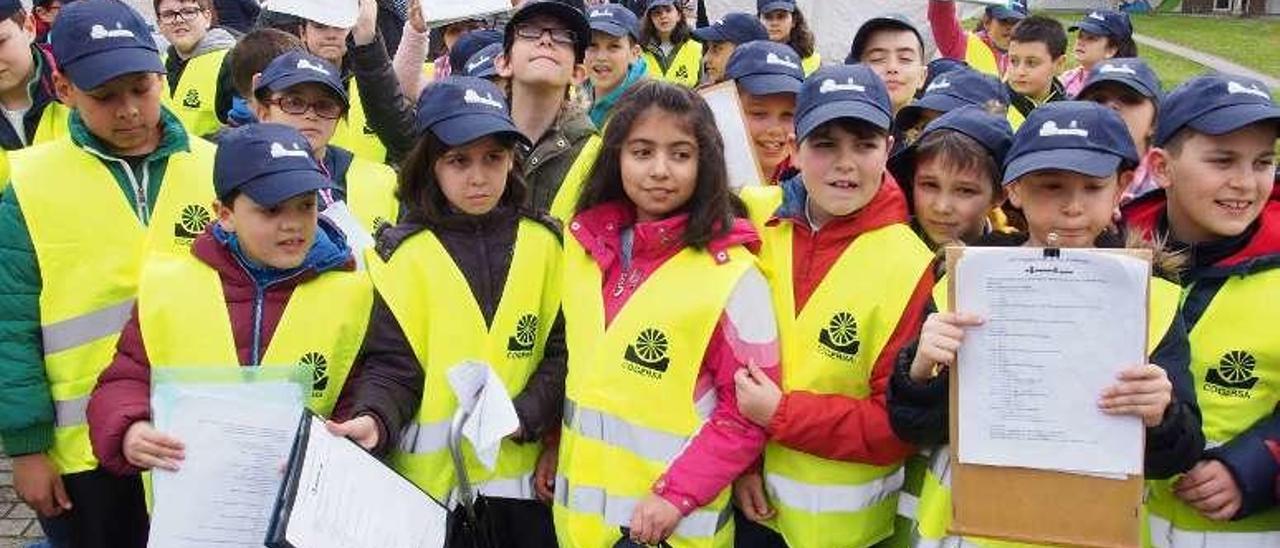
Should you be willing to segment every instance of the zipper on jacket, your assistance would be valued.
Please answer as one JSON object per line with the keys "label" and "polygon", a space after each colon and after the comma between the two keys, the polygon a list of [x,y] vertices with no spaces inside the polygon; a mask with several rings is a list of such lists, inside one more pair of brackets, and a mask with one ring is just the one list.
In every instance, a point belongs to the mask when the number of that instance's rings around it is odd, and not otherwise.
{"label": "zipper on jacket", "polygon": [[127,161],[103,153],[89,146],[82,146],[82,149],[104,160],[111,161],[122,167],[134,191],[134,200],[135,212],[140,221],[145,225],[149,225],[150,217],[148,203],[147,186],[149,182],[149,160],[144,160],[143,169],[143,178],[140,184],[132,168]]}
{"label": "zipper on jacket", "polygon": [[261,366],[262,344],[262,322],[265,293],[272,286],[296,278],[310,269],[304,269],[292,275],[276,280],[264,285],[259,285],[248,268],[237,254],[231,253],[238,265],[249,279],[253,282],[255,289],[253,317],[253,325],[251,358],[249,366]]}

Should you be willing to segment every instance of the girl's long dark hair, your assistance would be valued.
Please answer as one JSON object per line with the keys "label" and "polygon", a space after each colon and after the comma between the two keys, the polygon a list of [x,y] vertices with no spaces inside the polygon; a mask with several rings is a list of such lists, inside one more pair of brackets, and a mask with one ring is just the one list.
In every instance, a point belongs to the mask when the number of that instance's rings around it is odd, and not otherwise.
{"label": "girl's long dark hair", "polygon": [[[642,24],[640,40],[642,47],[656,49],[661,43],[661,39],[648,10],[646,10],[642,18]],[[670,36],[670,43],[676,45],[682,44],[691,38],[691,30],[683,14],[682,3],[678,2],[675,8],[680,14],[679,19]]]}
{"label": "girl's long dark hair", "polygon": [[699,95],[681,86],[654,80],[645,80],[628,89],[620,99],[605,131],[603,149],[576,204],[576,212],[581,212],[600,204],[617,201],[631,202],[624,191],[621,178],[621,157],[624,146],[636,122],[651,109],[659,109],[674,115],[684,122],[682,130],[694,136],[698,149],[697,157],[698,167],[694,193],[678,211],[690,215],[681,239],[686,246],[704,248],[714,239],[724,236],[731,230],[734,219],[747,216],[744,205],[730,190],[727,170],[724,159],[724,145],[710,108]]}
{"label": "girl's long dark hair", "polygon": [[[403,161],[397,183],[396,196],[404,207],[406,218],[431,226],[439,225],[450,213],[451,207],[439,184],[434,171],[435,162],[451,149],[428,130],[423,134]],[[499,201],[499,205],[506,205],[516,209],[522,208],[525,200],[526,188],[519,166],[514,164],[508,176],[505,190]],[[504,147],[514,148],[514,141],[508,139],[501,142]]]}
{"label": "girl's long dark hair", "polygon": [[797,8],[792,12],[793,24],[787,43],[797,52],[801,59],[806,59],[815,53],[815,39],[814,35],[808,26],[807,21],[801,10]]}

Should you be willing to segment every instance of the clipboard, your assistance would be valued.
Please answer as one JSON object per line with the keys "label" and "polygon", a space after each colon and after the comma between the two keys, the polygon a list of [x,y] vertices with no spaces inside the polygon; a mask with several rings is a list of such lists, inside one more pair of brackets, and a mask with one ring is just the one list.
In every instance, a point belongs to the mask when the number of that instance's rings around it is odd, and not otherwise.
{"label": "clipboard", "polygon": [[697,93],[706,101],[713,114],[724,144],[725,163],[729,178],[730,187],[736,192],[747,186],[759,186],[767,183],[766,175],[762,173],[750,133],[747,127],[736,83],[731,80],[697,89]]}
{"label": "clipboard", "polygon": [[[949,427],[951,459],[952,519],[947,533],[1012,541],[1115,548],[1137,548],[1141,542],[1144,479],[1142,475],[1130,475],[1125,479],[1112,479],[1061,472],[1015,467],[1002,467],[961,463],[959,459],[958,412],[959,375],[962,367],[952,369],[949,385]],[[966,248],[959,246],[948,246],[945,251],[947,272],[953,274]],[[1152,251],[1143,249],[1090,249],[1094,251],[1126,255],[1152,262]],[[955,276],[948,275],[948,309],[955,310]],[[1059,257],[1060,251],[1056,248],[1043,248],[1045,258]],[[1150,286],[1146,300],[1150,303]]]}

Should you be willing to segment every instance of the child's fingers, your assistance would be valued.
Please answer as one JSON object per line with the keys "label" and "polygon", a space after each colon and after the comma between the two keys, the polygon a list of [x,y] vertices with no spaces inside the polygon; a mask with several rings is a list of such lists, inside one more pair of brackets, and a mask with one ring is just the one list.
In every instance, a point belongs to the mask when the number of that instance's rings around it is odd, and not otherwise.
{"label": "child's fingers", "polygon": [[1139,364],[1123,368],[1118,374],[1117,378],[1124,380],[1149,380],[1167,378],[1167,375],[1163,369],[1153,364]]}
{"label": "child's fingers", "polygon": [[53,502],[64,511],[71,510],[72,503],[63,483],[61,476],[54,475],[52,489],[53,495]]}
{"label": "child's fingers", "polygon": [[1235,497],[1231,497],[1225,505],[1215,511],[1203,514],[1209,519],[1217,521],[1228,521],[1235,517],[1235,514],[1239,511],[1241,504],[1240,500],[1236,499]]}
{"label": "child's fingers", "polygon": [[1221,490],[1210,494],[1207,496],[1190,503],[1198,511],[1206,516],[1220,512],[1230,504],[1234,498],[1228,490]]}
{"label": "child's fingers", "polygon": [[1186,488],[1177,492],[1178,496],[1187,503],[1196,506],[1226,490],[1224,486],[1215,481],[1216,478],[1210,477],[1208,480],[1195,486]]}
{"label": "child's fingers", "polygon": [[183,450],[162,446],[151,441],[144,439],[139,442],[139,451],[145,454],[157,457],[157,458],[173,460],[182,460],[186,457]]}
{"label": "child's fingers", "polygon": [[769,505],[763,489],[761,485],[757,485],[749,491],[751,505],[756,516],[757,521],[768,519],[772,514],[772,510]]}
{"label": "child's fingers", "polygon": [[939,321],[952,326],[969,327],[979,326],[986,322],[984,318],[978,315],[969,313],[938,313],[937,317]]}
{"label": "child's fingers", "polygon": [[1181,476],[1174,484],[1174,490],[1177,495],[1185,500],[1188,496],[1184,495],[1200,487],[1212,479],[1211,475],[1204,473],[1203,462],[1198,464],[1189,471]]}
{"label": "child's fingers", "polygon": [[142,440],[153,444],[157,446],[183,452],[185,446],[181,441],[176,438],[157,431],[151,431],[141,435]]}
{"label": "child's fingers", "polygon": [[758,384],[748,369],[744,368],[739,368],[734,374],[735,383],[737,387],[741,389],[755,386]]}

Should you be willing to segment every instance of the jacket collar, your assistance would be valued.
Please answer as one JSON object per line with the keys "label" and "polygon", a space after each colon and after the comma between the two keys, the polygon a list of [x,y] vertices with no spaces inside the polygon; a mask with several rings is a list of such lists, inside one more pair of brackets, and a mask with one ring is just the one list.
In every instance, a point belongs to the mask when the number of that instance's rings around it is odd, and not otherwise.
{"label": "jacket collar", "polygon": [[277,269],[256,263],[245,257],[234,234],[223,231],[216,221],[193,242],[192,252],[195,257],[216,270],[232,283],[265,288],[285,283],[297,284],[315,277],[327,271],[339,270],[354,271],[355,265],[353,253],[340,229],[320,216],[314,242],[301,266],[291,269]]}
{"label": "jacket collar", "polygon": [[[1208,265],[1199,265],[1190,272],[1191,278],[1220,277],[1247,274],[1280,267],[1280,186],[1276,186],[1251,229],[1252,235],[1234,251]],[[1156,235],[1168,238],[1170,234],[1167,225],[1167,197],[1161,188],[1131,202],[1122,208],[1124,220],[1129,226],[1140,231],[1149,238]],[[1183,244],[1176,244],[1188,250],[1194,258],[1198,246]],[[1218,241],[1199,245],[1211,247],[1226,242]]]}
{"label": "jacket collar", "polygon": [[[848,233],[847,237],[852,237],[893,224],[909,222],[909,218],[906,200],[898,184],[886,170],[879,188],[866,206],[850,215],[834,219],[822,228],[829,230],[833,229]],[[791,222],[809,229],[810,225],[808,214],[808,196],[801,173],[779,184],[783,190],[783,201],[767,222],[765,226],[774,226],[781,222]]]}
{"label": "jacket collar", "polygon": [[[660,220],[636,223],[634,206],[621,201],[616,201],[597,205],[575,216],[569,226],[569,233],[600,263],[605,267],[621,253],[621,233],[629,227],[633,231],[632,252],[634,262],[657,259],[674,254],[684,247],[683,235],[688,222],[688,213],[680,213]],[[735,218],[729,232],[712,240],[706,248],[718,264],[727,261],[726,251],[740,245],[755,253],[759,251],[760,237],[747,219]]]}
{"label": "jacket collar", "polygon": [[[162,106],[160,123],[162,127],[162,135],[161,140],[156,149],[146,156],[148,162],[164,158],[180,152],[188,152],[190,148],[189,136],[181,122],[167,107]],[[108,147],[103,142],[90,132],[80,115],[78,110],[73,110],[69,117],[69,130],[72,141],[78,146],[89,150],[96,155],[105,158],[119,159],[118,155],[110,152]]]}

